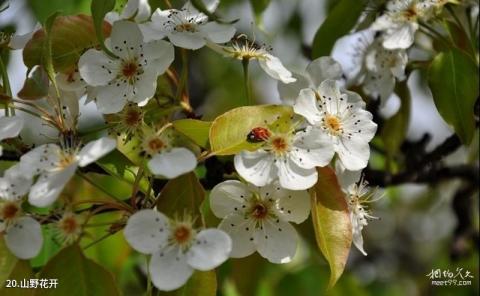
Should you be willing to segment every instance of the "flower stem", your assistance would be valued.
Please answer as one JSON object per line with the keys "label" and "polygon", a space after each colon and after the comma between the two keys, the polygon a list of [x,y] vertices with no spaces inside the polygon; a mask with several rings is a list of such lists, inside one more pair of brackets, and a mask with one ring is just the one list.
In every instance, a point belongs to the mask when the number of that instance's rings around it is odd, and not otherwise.
{"label": "flower stem", "polygon": [[144,257],[146,258],[147,269],[147,285],[146,296],[152,296],[152,292],[151,275],[148,267],[149,265],[149,256]]}
{"label": "flower stem", "polygon": [[177,101],[179,101],[184,110],[188,113],[192,113],[193,111],[192,107],[191,107],[189,99],[188,84],[189,69],[188,62],[188,53],[187,49],[181,49],[182,67],[182,71],[179,83],[178,84],[176,96]]}
{"label": "flower stem", "polygon": [[[12,97],[12,93],[9,81],[8,73],[5,65],[0,55],[0,73],[2,77],[3,86],[5,90],[7,96]],[[5,116],[9,116],[9,104],[5,104],[4,106],[5,110]],[[12,109],[12,115],[15,115],[15,112],[13,108]],[[0,53],[1,55],[1,50]]]}
{"label": "flower stem", "polygon": [[244,82],[246,94],[246,99],[247,97],[246,104],[247,106],[252,105],[251,91],[249,75],[249,59],[244,58],[243,60],[242,58],[242,63],[244,75]]}
{"label": "flower stem", "polygon": [[139,190],[139,185],[144,173],[144,168],[141,166],[138,171],[135,179],[133,187],[130,202],[131,200],[131,205],[135,210],[136,206],[136,197]]}

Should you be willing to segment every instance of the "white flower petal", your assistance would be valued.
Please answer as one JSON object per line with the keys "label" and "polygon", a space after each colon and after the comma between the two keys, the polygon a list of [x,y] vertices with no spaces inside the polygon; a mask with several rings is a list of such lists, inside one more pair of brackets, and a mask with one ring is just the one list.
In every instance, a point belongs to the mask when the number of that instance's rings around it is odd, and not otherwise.
{"label": "white flower petal", "polygon": [[0,178],[0,198],[7,200],[17,200],[19,199],[28,193],[33,182],[32,175],[28,173],[26,174],[19,163],[16,164],[5,171],[3,178]]}
{"label": "white flower petal", "polygon": [[78,163],[81,168],[89,164],[94,162],[109,153],[116,148],[116,140],[106,137],[101,138],[90,142],[83,148],[81,150],[77,156]]}
{"label": "white flower petal", "polygon": [[133,88],[126,83],[120,82],[116,83],[115,80],[111,85],[98,87],[96,89],[96,104],[99,111],[104,114],[110,114],[120,112],[124,107],[128,99],[132,97],[133,93],[132,92]]}
{"label": "white flower petal", "polygon": [[1,117],[0,120],[0,141],[4,139],[9,138],[17,137],[22,129],[24,125],[24,123],[23,118],[17,116],[14,116],[10,117]]}
{"label": "white flower petal", "polygon": [[244,203],[244,199],[250,197],[252,193],[249,191],[247,186],[241,182],[236,180],[227,180],[215,186],[212,190],[210,194],[210,207],[215,216],[222,218],[233,212],[235,208],[239,208]]}
{"label": "white flower petal", "polygon": [[275,195],[277,195],[279,212],[284,220],[294,222],[299,224],[305,221],[308,217],[310,213],[311,206],[310,205],[310,197],[308,191],[304,190],[295,191],[279,188],[281,189],[276,191]]}
{"label": "white flower petal", "polygon": [[291,72],[285,68],[281,62],[278,58],[274,56],[269,54],[265,54],[265,58],[259,60],[259,64],[264,71],[273,78],[281,81],[286,84],[291,83],[296,81]]}
{"label": "white flower petal", "polygon": [[370,154],[370,149],[368,143],[359,137],[355,137],[347,138],[342,138],[336,146],[334,150],[338,153],[339,159],[342,163],[342,164],[346,169],[354,171],[363,169],[367,166]]}
{"label": "white flower petal", "polygon": [[11,38],[9,43],[9,47],[14,50],[19,49],[23,49],[33,36],[35,32],[41,28],[41,24],[37,22],[37,23],[32,31],[24,34],[14,34]]}
{"label": "white flower petal", "polygon": [[293,105],[301,90],[310,87],[310,80],[306,77],[301,74],[296,73],[292,73],[292,77],[296,79],[296,82],[286,84],[278,80],[277,88],[281,99],[285,104],[289,105]]}
{"label": "white flower petal", "polygon": [[172,33],[168,35],[168,37],[171,43],[178,47],[194,50],[198,49],[204,46],[205,46],[206,42],[202,34],[187,32],[172,32]]}
{"label": "white flower petal", "polygon": [[263,229],[256,229],[254,236],[255,244],[260,255],[273,263],[287,263],[291,261],[296,252],[298,236],[294,228],[287,222],[281,220],[275,221],[267,220],[263,225]]}
{"label": "white flower petal", "polygon": [[35,148],[22,156],[21,156],[18,170],[23,174],[31,176],[38,174],[43,171],[51,169],[55,167],[59,160],[59,157],[61,153],[61,149],[58,145],[54,144],[45,144]]}
{"label": "white flower petal", "polygon": [[156,72],[156,74],[161,74],[165,72],[173,61],[174,59],[174,48],[169,42],[162,40],[158,40],[156,41],[152,41],[145,44],[144,48],[144,52],[145,58],[150,62],[149,68],[152,67]]}
{"label": "white flower petal", "polygon": [[363,83],[363,89],[366,94],[373,97],[379,97],[383,102],[390,97],[394,90],[395,84],[395,80],[392,74],[385,74],[381,75],[381,74],[370,73],[367,74]]}
{"label": "white flower petal", "polygon": [[21,259],[29,259],[35,257],[40,251],[43,243],[43,239],[40,224],[34,219],[30,217],[20,217],[12,226],[8,227],[5,235],[4,236],[6,245],[13,254],[17,257]]}
{"label": "white flower petal", "polygon": [[352,137],[360,137],[363,141],[368,142],[373,138],[376,132],[377,128],[377,124],[372,121],[373,117],[371,113],[365,110],[361,109],[357,109],[355,112],[356,117],[351,117],[344,121],[343,126],[345,134],[352,134]]}
{"label": "white flower petal", "polygon": [[157,84],[157,78],[158,76],[155,67],[148,67],[143,74],[137,76],[138,81],[133,84],[132,92],[132,96],[127,100],[134,102],[138,104],[146,104],[154,96]]}
{"label": "white flower petal", "polygon": [[136,54],[143,43],[143,36],[137,24],[133,22],[129,21],[120,20],[115,22],[112,27],[112,31],[110,37],[110,48],[114,54],[122,58],[128,59],[132,54]]}
{"label": "white flower petal", "polygon": [[314,125],[320,122],[322,118],[322,116],[317,106],[317,101],[315,93],[311,88],[307,88],[301,90],[293,106],[294,112],[305,117],[310,124]]}
{"label": "white flower petal", "polygon": [[383,46],[387,49],[404,49],[408,48],[413,44],[414,40],[414,35],[418,27],[418,23],[406,23],[397,28],[392,30],[392,32],[388,32],[383,42]]}
{"label": "white flower petal", "polygon": [[198,270],[205,271],[210,270],[215,268],[227,260],[232,248],[232,241],[228,235],[223,231],[216,229],[206,229],[198,233],[195,239],[195,242],[187,253],[187,261],[190,266]]}
{"label": "white flower petal", "polygon": [[326,134],[317,128],[310,128],[305,131],[297,132],[293,145],[294,147],[291,153],[292,157],[291,158],[295,161],[297,165],[303,168],[313,168],[318,166],[322,167],[328,165],[334,156],[334,148],[329,135]]}
{"label": "white flower petal", "polygon": [[172,179],[189,172],[194,170],[197,164],[197,160],[194,154],[189,150],[180,146],[179,148],[174,148],[167,152],[162,152],[156,155],[148,162],[148,166],[151,172],[156,175],[160,175],[165,177],[169,179]]}
{"label": "white flower petal", "polygon": [[61,171],[55,171],[55,172],[42,175],[31,188],[28,199],[29,203],[37,207],[46,207],[50,205],[55,202],[58,197],[67,183],[75,173],[78,164],[72,164]]}
{"label": "white flower petal", "polygon": [[244,151],[234,156],[234,164],[235,168],[240,175],[246,180],[251,183],[257,186],[264,186],[272,182],[276,176],[276,172],[273,165],[274,159],[272,155],[268,152],[264,151],[256,151],[254,152]]}
{"label": "white flower petal", "polygon": [[221,24],[214,22],[210,22],[200,27],[201,32],[203,32],[207,38],[211,41],[215,43],[225,43],[231,40],[234,35],[236,30],[234,26],[229,25],[225,24]]}
{"label": "white flower petal", "polygon": [[151,13],[151,9],[148,0],[129,0],[126,5],[122,12],[121,17],[121,18],[125,19],[129,19],[135,16],[134,20],[137,22],[141,22],[145,21],[149,19]]}
{"label": "white flower petal", "polygon": [[276,165],[278,168],[278,176],[281,187],[292,190],[302,190],[310,188],[317,182],[318,176],[317,172],[315,168],[306,169],[299,166],[290,158],[286,162],[282,161],[277,161]]}
{"label": "white flower petal", "polygon": [[236,258],[240,258],[248,256],[253,253],[256,249],[253,240],[255,223],[249,219],[246,219],[244,216],[234,213],[225,217],[218,226],[218,228],[226,232],[230,237],[232,241],[232,250],[229,257]]}
{"label": "white flower petal", "polygon": [[362,232],[363,226],[354,215],[355,214],[351,213],[352,231],[352,240],[357,249],[364,255],[367,256],[367,254],[364,249],[363,246],[363,239]]}
{"label": "white flower petal", "polygon": [[86,86],[86,84],[82,79],[79,72],[73,72],[68,74],[62,73],[58,73],[56,76],[56,81],[59,88],[60,89],[66,91],[76,91],[84,89]]}
{"label": "white flower petal", "polygon": [[154,253],[151,259],[149,269],[153,284],[161,291],[172,291],[184,285],[193,272],[193,269],[188,265],[186,256],[184,255],[182,251],[176,248],[171,248]]}
{"label": "white flower petal", "polygon": [[137,251],[146,254],[152,254],[162,249],[167,243],[169,232],[168,218],[164,215],[154,210],[145,209],[137,212],[131,216],[128,220],[124,231],[124,235],[128,243]]}
{"label": "white flower petal", "polygon": [[329,100],[329,98],[336,101],[341,95],[340,90],[335,80],[324,80],[320,85],[318,89],[319,94],[322,100]]}
{"label": "white flower petal", "polygon": [[120,61],[109,58],[106,54],[101,51],[94,49],[89,49],[80,57],[78,65],[80,75],[85,81],[87,83],[92,86],[101,86],[106,84],[117,76],[120,65]]}
{"label": "white flower petal", "polygon": [[328,79],[337,80],[341,79],[343,72],[340,64],[331,57],[321,57],[314,60],[307,66],[306,71],[309,75],[310,78],[315,86],[318,87],[323,81]]}
{"label": "white flower petal", "polygon": [[349,186],[359,181],[361,176],[362,171],[361,170],[353,171],[347,170],[339,160],[335,164],[335,170],[337,178],[338,181],[341,188],[345,191],[349,188]]}

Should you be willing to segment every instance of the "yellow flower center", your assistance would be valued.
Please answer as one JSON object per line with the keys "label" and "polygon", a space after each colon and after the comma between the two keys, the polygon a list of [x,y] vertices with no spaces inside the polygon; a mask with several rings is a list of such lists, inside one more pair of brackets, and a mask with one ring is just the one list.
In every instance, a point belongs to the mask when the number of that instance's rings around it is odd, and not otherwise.
{"label": "yellow flower center", "polygon": [[190,33],[196,32],[196,26],[194,24],[190,23],[182,23],[175,26],[175,31],[180,32],[192,32]]}
{"label": "yellow flower center", "polygon": [[0,216],[1,220],[7,221],[11,221],[15,219],[20,213],[21,211],[18,204],[14,202],[6,201],[8,202],[3,203],[0,208]]}
{"label": "yellow flower center", "polygon": [[289,148],[288,140],[284,137],[280,136],[274,136],[276,137],[272,137],[270,143],[272,149],[275,154],[280,155],[285,153],[288,152]]}
{"label": "yellow flower center", "polygon": [[330,134],[334,135],[338,135],[340,134],[342,130],[342,126],[340,118],[334,115],[327,115],[325,118],[325,119],[324,123]]}

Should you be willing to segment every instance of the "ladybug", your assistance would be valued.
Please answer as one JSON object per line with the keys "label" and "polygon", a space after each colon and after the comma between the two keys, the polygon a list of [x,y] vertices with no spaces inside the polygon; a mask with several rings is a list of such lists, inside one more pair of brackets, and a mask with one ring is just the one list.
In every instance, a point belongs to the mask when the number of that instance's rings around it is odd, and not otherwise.
{"label": "ladybug", "polygon": [[265,128],[261,127],[256,127],[251,130],[247,136],[247,141],[254,143],[257,143],[265,141],[269,138],[271,134],[269,130]]}

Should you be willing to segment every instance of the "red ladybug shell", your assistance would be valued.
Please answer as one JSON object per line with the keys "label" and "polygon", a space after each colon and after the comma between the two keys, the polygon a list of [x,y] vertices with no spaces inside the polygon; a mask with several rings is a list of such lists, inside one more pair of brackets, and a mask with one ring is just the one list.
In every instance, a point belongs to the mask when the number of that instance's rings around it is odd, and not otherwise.
{"label": "red ladybug shell", "polygon": [[267,140],[270,136],[270,132],[268,129],[261,127],[257,127],[253,129],[252,129],[248,135],[247,136],[247,140],[250,142],[255,142],[253,143],[261,142]]}

